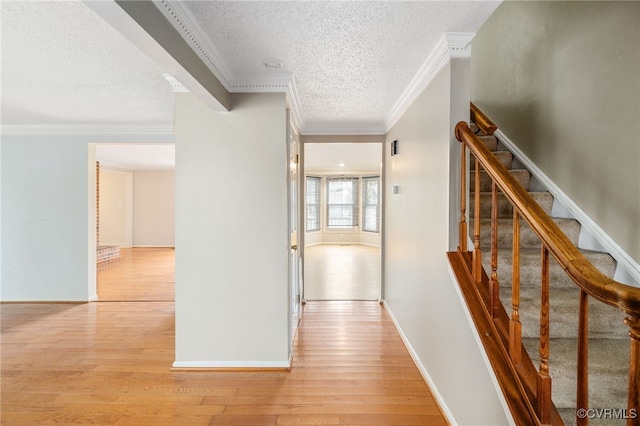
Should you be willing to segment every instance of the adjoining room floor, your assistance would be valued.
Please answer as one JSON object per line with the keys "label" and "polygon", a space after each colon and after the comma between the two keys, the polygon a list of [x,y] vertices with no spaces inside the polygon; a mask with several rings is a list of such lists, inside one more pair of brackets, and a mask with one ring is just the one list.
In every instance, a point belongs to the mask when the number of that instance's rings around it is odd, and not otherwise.
{"label": "adjoining room floor", "polygon": [[361,245],[318,245],[305,248],[305,254],[304,297],[308,300],[376,300],[380,298],[381,275],[380,266],[380,248]]}
{"label": "adjoining room floor", "polygon": [[121,257],[97,265],[97,290],[99,301],[175,301],[175,248],[130,248],[121,250]]}

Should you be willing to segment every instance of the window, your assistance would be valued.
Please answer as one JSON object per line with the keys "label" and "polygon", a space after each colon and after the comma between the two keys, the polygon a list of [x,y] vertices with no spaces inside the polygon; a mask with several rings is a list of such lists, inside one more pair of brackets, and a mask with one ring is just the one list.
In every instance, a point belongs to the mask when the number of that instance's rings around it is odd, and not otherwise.
{"label": "window", "polygon": [[363,185],[362,217],[362,230],[370,232],[379,232],[379,220],[380,198],[380,179],[379,175],[374,177],[366,177],[362,179]]}
{"label": "window", "polygon": [[320,211],[321,197],[321,177],[316,177],[306,176],[306,231],[319,231],[321,222],[320,216],[321,210]]}
{"label": "window", "polygon": [[358,226],[358,178],[327,178],[327,227],[330,229],[349,229]]}

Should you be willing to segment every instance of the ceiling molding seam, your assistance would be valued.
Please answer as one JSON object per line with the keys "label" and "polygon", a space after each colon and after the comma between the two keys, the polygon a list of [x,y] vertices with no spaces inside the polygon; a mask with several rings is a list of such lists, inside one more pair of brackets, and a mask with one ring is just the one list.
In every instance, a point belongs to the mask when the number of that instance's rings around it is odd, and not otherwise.
{"label": "ceiling molding seam", "polygon": [[102,125],[94,124],[3,124],[0,130],[2,135],[56,135],[60,136],[69,135],[113,135],[117,134],[140,135],[174,135],[174,125],[112,125],[106,124]]}
{"label": "ceiling molding seam", "polygon": [[189,10],[178,1],[164,0],[153,0],[158,8],[179,32],[185,41],[191,45],[193,49],[223,85],[230,93],[235,79],[232,71],[226,65],[216,47],[197,22]]}
{"label": "ceiling molding seam", "polygon": [[303,125],[301,108],[300,106],[300,102],[295,82],[295,78],[292,76],[287,87],[287,97],[289,108],[291,112],[291,118],[294,124],[298,131],[302,134],[302,129]]}
{"label": "ceiling molding seam", "polygon": [[187,88],[174,77],[170,74],[163,74],[163,75],[167,81],[171,86],[174,93],[190,93],[190,90]]}
{"label": "ceiling molding seam", "polygon": [[440,40],[409,85],[389,113],[385,122],[385,133],[389,131],[398,121],[416,99],[430,83],[433,78],[448,61],[452,58],[469,58],[471,50],[471,41],[476,33],[444,33]]}

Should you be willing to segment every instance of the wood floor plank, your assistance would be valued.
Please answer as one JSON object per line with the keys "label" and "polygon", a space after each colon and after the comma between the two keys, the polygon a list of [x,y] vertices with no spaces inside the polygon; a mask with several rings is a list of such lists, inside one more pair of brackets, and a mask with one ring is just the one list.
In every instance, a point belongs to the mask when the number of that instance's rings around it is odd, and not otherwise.
{"label": "wood floor plank", "polygon": [[[322,425],[445,425],[446,420],[404,346],[389,317],[378,302],[307,302],[293,348],[292,371],[202,372],[173,371],[171,367],[175,357],[174,302],[161,299],[169,297],[166,288],[160,287],[157,294],[148,293],[149,302],[133,302],[141,293],[126,294],[126,289],[143,277],[142,268],[152,268],[149,258],[137,267],[125,257],[119,272],[114,262],[111,280],[123,280],[117,290],[102,289],[117,301],[80,304],[0,304],[1,347],[0,384],[0,424],[7,425],[64,424],[133,425]],[[147,250],[143,254],[132,252],[132,258],[141,259],[158,255],[165,264],[173,261],[163,253]],[[170,282],[173,274],[163,267],[166,276],[160,281]],[[155,271],[151,276],[155,280],[161,272]]]}

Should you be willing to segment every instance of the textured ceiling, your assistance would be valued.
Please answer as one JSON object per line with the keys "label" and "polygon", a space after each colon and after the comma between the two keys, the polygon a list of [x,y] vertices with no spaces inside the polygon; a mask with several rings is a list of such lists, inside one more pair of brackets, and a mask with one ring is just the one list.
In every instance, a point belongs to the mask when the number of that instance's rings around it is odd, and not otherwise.
{"label": "textured ceiling", "polygon": [[[267,80],[283,73],[293,77],[297,94],[299,119],[306,129],[380,133],[389,115],[435,47],[443,32],[475,32],[500,3],[496,1],[381,1],[184,1],[158,0],[155,4],[174,4],[187,13],[203,45],[213,47],[221,70],[228,72],[233,82]],[[162,69],[81,1],[22,1],[0,0],[2,73],[1,78],[2,125],[89,125],[169,125],[173,123],[174,95]],[[282,70],[269,70],[262,65],[265,58],[276,58],[283,62]]]}
{"label": "textured ceiling", "polygon": [[304,162],[305,172],[342,172],[347,173],[351,171],[380,171],[382,158],[382,144],[378,143],[310,143],[305,145],[305,151]]}
{"label": "textured ceiling", "polygon": [[[387,1],[380,2],[344,1],[257,1],[186,1],[179,3],[197,23],[218,51],[227,68],[236,74],[253,75],[288,72],[293,75],[299,98],[303,127],[310,129],[384,129],[385,119],[428,57],[444,32],[475,32],[500,3],[487,1],[415,1],[409,2]],[[282,61],[283,68],[276,71],[267,70],[262,64],[265,58],[276,58]]]}
{"label": "textured ceiling", "polygon": [[2,124],[173,124],[174,97],[171,86],[164,78],[162,69],[80,1],[11,1],[1,0],[0,5],[1,10],[2,70]]}

